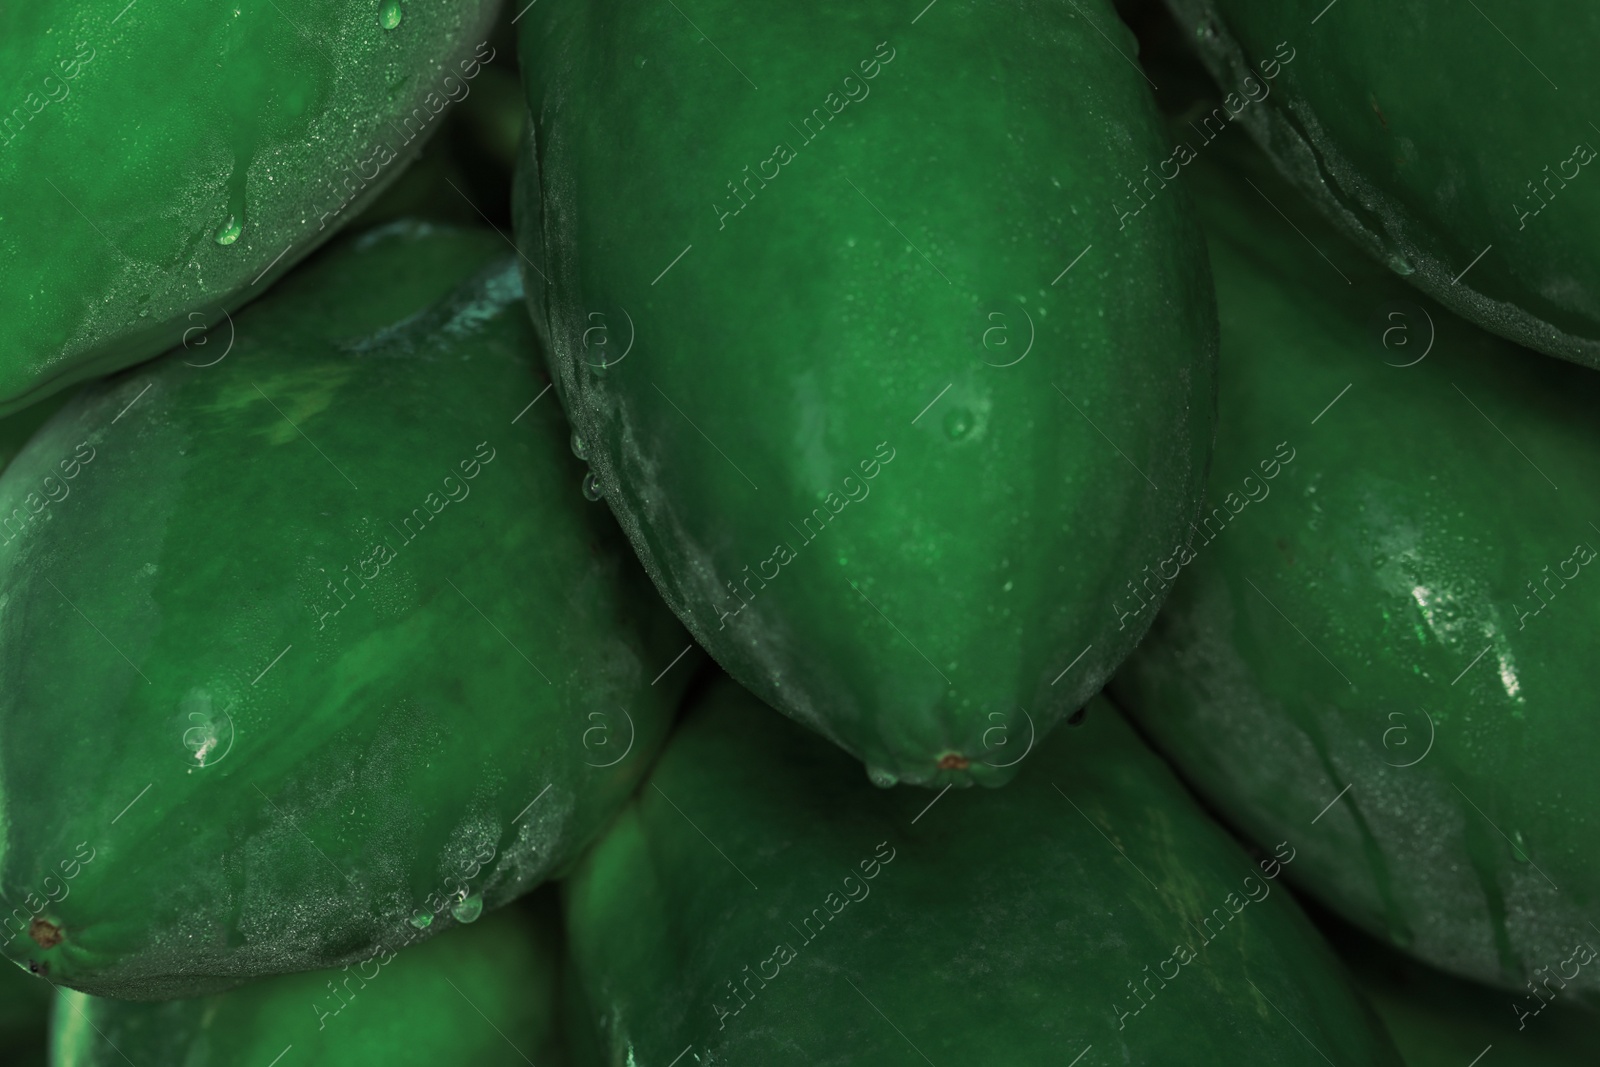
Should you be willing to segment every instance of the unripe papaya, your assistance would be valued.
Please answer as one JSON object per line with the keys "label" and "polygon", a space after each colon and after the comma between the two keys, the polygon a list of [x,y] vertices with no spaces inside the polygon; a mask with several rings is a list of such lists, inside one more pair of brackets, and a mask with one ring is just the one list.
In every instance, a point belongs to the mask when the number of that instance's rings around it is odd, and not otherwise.
{"label": "unripe papaya", "polygon": [[156,4],[109,0],[37,0],[0,9],[0,414],[19,408],[73,383],[116,371],[211,329],[228,329],[228,316],[335,232],[400,171],[439,124],[439,115],[452,100],[463,99],[494,51],[486,40],[499,0],[428,4],[402,0],[253,0],[235,5],[188,0]]}
{"label": "unripe papaya", "polygon": [[1600,145],[1592,51],[1600,33],[1600,8],[1586,3],[1507,3],[1458,6],[1407,0],[1167,0],[1226,95],[1177,142],[1200,146],[1235,122],[1247,128],[1301,192],[1365,251],[1457,314],[1520,344],[1592,367],[1600,365]]}
{"label": "unripe papaya", "polygon": [[0,479],[0,892],[6,954],[61,984],[99,995],[154,1000],[215,991],[253,976],[347,964],[416,933],[470,921],[557,873],[625,800],[660,741],[695,658],[605,510],[584,500],[565,422],[540,381],[515,261],[497,234],[398,224],[344,243],[238,318],[237,341],[223,360],[197,368],[184,349],[81,392],[41,430]]}
{"label": "unripe papaya", "polygon": [[51,1041],[53,1067],[176,1067],[192,1064],[282,1065],[297,1064],[320,1067],[403,1067],[431,1064],[469,1064],[473,1067],[546,1067],[558,1056],[555,1002],[560,943],[553,922],[516,907],[413,947],[368,958],[355,968],[276,976],[208,997],[152,1003],[95,998],[64,989],[55,1007]]}
{"label": "unripe papaya", "polygon": [[[1162,137],[1148,87],[1126,57],[1134,42],[1107,2],[948,0],[921,13],[836,1],[807,4],[716,0],[685,12],[601,2],[533,6],[521,20],[519,52],[534,126],[515,209],[533,317],[549,335],[556,383],[603,493],[668,603],[714,657],[761,698],[857,755],[880,784],[1003,784],[1026,749],[1097,690],[1147,626],[1163,583],[1153,573],[1187,537],[1212,433],[1214,314],[1202,243],[1183,193],[1139,171]],[[1119,214],[1111,200],[1138,180],[1149,198]]]}
{"label": "unripe papaya", "polygon": [[1392,1047],[1327,948],[1275,878],[1298,861],[1292,839],[1255,863],[1212,822],[1103,698],[1088,704],[1085,719],[1037,746],[1010,787],[935,796],[918,791],[876,792],[837,749],[761,708],[750,694],[723,679],[691,709],[640,792],[565,885],[569,944],[607,1064],[761,1064],[765,1067],[845,1063],[1220,1065],[1399,1064]]}
{"label": "unripe papaya", "polygon": [[[1443,970],[1520,991],[1566,959],[1600,913],[1600,860],[1593,846],[1600,787],[1589,755],[1600,749],[1600,703],[1591,676],[1593,634],[1600,630],[1600,578],[1588,570],[1600,545],[1592,503],[1600,493],[1600,375],[1529,353],[1452,315],[1363,257],[1295,198],[1255,151],[1234,154],[1225,173],[1221,145],[1190,170],[1210,233],[1223,333],[1218,442],[1194,560],[1113,689],[1147,733],[1224,815],[1257,841],[1304,838],[1291,878],[1346,918]],[[1600,991],[1600,961],[1569,975],[1568,998]]]}

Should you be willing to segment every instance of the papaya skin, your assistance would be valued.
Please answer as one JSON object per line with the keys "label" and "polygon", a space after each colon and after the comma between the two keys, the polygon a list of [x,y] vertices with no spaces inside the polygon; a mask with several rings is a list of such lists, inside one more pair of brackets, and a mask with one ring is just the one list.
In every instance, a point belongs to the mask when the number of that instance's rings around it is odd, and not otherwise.
{"label": "papaya skin", "polygon": [[671,7],[620,16],[606,3],[532,7],[517,27],[533,130],[519,170],[515,215],[532,315],[548,337],[553,377],[603,494],[663,596],[713,658],[768,703],[846,748],[879,784],[1003,785],[1026,750],[1091,696],[1139,638],[1165,591],[1149,571],[1185,545],[1209,446],[1213,399],[1213,308],[1200,237],[1181,189],[1158,190],[1137,217],[1122,218],[1113,205],[1161,134],[1148,86],[1096,26],[1127,52],[1135,46],[1108,4],[944,2],[921,17],[851,4],[712,3],[694,14],[728,60],[711,50]]}
{"label": "papaya skin", "polygon": [[[569,944],[604,1063],[668,1063],[689,1045],[700,1063],[817,1064],[904,1063],[1068,1063],[1091,1045],[1095,1062],[1137,1065],[1314,1064],[1398,1065],[1388,1039],[1276,877],[1296,862],[1293,841],[1257,863],[1210,820],[1103,697],[1090,702],[1080,726],[1065,727],[1034,748],[1017,780],[1003,790],[953,791],[932,806],[922,791],[877,792],[825,741],[764,711],[750,695],[724,679],[693,704],[645,786],[564,887]],[[1179,944],[1192,953],[1186,964],[1174,960]]]}
{"label": "papaya skin", "polygon": [[498,0],[465,0],[449,4],[403,3],[400,24],[384,29],[374,0],[278,0],[222,5],[193,0],[129,6],[125,0],[43,0],[0,9],[0,354],[0,415],[20,409],[70,385],[149,359],[207,327],[222,328],[231,312],[258,295],[348,221],[402,170],[437,127],[450,100],[464,98],[494,50],[486,44]]}
{"label": "papaya skin", "polygon": [[[1521,345],[1591,367],[1600,367],[1600,177],[1600,130],[1596,130],[1592,43],[1600,34],[1600,12],[1586,4],[1506,4],[1462,9],[1414,0],[1232,0],[1166,0],[1188,39],[1234,102],[1227,107],[1295,184],[1349,239],[1451,311]],[[1260,101],[1263,61],[1280,71]],[[1296,57],[1280,68],[1273,58],[1281,45]]]}
{"label": "papaya skin", "polygon": [[[1586,754],[1600,748],[1600,722],[1589,661],[1600,616],[1584,545],[1600,548],[1590,504],[1599,489],[1600,441],[1593,431],[1600,381],[1590,370],[1530,354],[1429,302],[1345,243],[1279,180],[1245,140],[1189,167],[1210,236],[1223,333],[1218,439],[1207,506],[1286,436],[1297,448],[1271,492],[1202,545],[1145,641],[1111,687],[1153,741],[1223,816],[1255,840],[1273,840],[1317,818],[1290,878],[1341,916],[1439,969],[1516,992],[1568,957],[1575,940],[1599,938],[1589,925],[1600,901],[1592,822],[1600,797]],[[1600,988],[1600,966],[1570,977],[1564,998],[1593,1001]],[[1246,178],[1291,217],[1301,234],[1272,214]]]}
{"label": "papaya skin", "polygon": [[[210,993],[261,975],[343,965],[502,905],[561,872],[625,799],[660,743],[696,655],[650,684],[690,641],[650,588],[606,511],[585,501],[565,422],[543,393],[513,257],[496,234],[399,223],[341,243],[237,320],[237,338],[226,359],[197,368],[184,350],[84,390],[47,423],[0,478],[0,829],[0,918],[5,954],[57,983],[97,995],[150,1000]],[[47,474],[88,449],[68,495],[26,518]]]}
{"label": "papaya skin", "polygon": [[552,908],[539,915],[519,905],[392,955],[374,957],[348,969],[277,976],[209,997],[153,1003],[108,1000],[64,990],[58,997],[52,1025],[52,1063],[57,1067],[110,1067],[114,1064],[174,1065],[198,1062],[267,1065],[289,1048],[299,1062],[350,1067],[404,1063],[465,1063],[487,1067],[525,1067],[527,1062],[551,1063],[556,1030],[555,1003],[559,942]]}

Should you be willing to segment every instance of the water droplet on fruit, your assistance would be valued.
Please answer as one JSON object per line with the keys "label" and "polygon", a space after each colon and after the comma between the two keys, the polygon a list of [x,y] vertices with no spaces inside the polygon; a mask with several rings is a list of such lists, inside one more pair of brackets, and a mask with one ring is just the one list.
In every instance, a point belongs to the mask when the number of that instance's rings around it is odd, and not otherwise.
{"label": "water droplet on fruit", "polygon": [[637,54],[634,58],[634,63],[637,69],[641,69],[646,65],[647,61],[646,57]]}
{"label": "water droplet on fruit", "polygon": [[429,913],[424,911],[419,911],[409,918],[409,922],[412,926],[420,930],[429,928],[433,920],[433,916]]}
{"label": "water droplet on fruit", "polygon": [[379,8],[378,19],[380,26],[386,30],[393,30],[402,22],[403,12],[398,0],[386,0]]}
{"label": "water droplet on fruit", "polygon": [[580,459],[587,459],[587,449],[586,444],[581,437],[577,433],[573,433],[571,440],[571,449],[574,455]]}
{"label": "water droplet on fruit", "polygon": [[964,408],[956,408],[948,412],[944,420],[944,427],[946,435],[952,440],[959,440],[970,432],[974,420],[971,412]]}
{"label": "water droplet on fruit", "polygon": [[464,924],[474,922],[482,913],[484,905],[482,895],[474,894],[452,905],[451,914],[456,920]]}
{"label": "water droplet on fruit", "polygon": [[893,788],[898,782],[898,776],[884,768],[870,767],[868,771],[868,776],[873,785],[883,789]]}
{"label": "water droplet on fruit", "polygon": [[1386,260],[1389,267],[1397,273],[1403,276],[1407,276],[1414,273],[1414,269],[1407,259],[1399,253],[1391,253]]}
{"label": "water droplet on fruit", "polygon": [[603,497],[604,493],[598,479],[591,470],[585,476],[582,482],[582,492],[585,498],[592,503],[598,501]]}
{"label": "water droplet on fruit", "polygon": [[243,225],[236,215],[230,214],[223,224],[217,228],[213,236],[214,240],[218,245],[225,246],[233,245],[242,233]]}
{"label": "water droplet on fruit", "polygon": [[1513,859],[1519,863],[1529,863],[1530,860],[1526,852],[1527,846],[1521,830],[1513,830],[1511,835],[1513,846]]}

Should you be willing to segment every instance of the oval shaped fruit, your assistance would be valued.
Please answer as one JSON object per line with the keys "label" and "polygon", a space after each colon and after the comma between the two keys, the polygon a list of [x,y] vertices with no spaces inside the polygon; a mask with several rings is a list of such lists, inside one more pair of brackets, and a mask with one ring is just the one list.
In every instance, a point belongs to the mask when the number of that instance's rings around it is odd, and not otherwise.
{"label": "oval shaped fruit", "polygon": [[1208,819],[1104,699],[1088,704],[1085,721],[1041,744],[1011,787],[935,798],[918,791],[875,792],[828,744],[769,714],[743,690],[724,680],[706,694],[678,729],[643,790],[583,860],[566,888],[569,945],[608,1063],[739,1063],[767,1065],[869,1063],[1067,1063],[1093,1049],[1086,1063],[1154,1064],[1399,1064],[1387,1038],[1345,980],[1333,956],[1274,878],[1298,860],[1292,840],[1256,864]]}
{"label": "oval shaped fruit", "polygon": [[[1255,840],[1304,839],[1293,878],[1344,916],[1442,969],[1516,990],[1565,959],[1600,911],[1600,864],[1593,847],[1600,788],[1588,754],[1600,749],[1600,711],[1588,664],[1600,618],[1600,580],[1587,569],[1600,543],[1592,502],[1600,491],[1600,444],[1592,414],[1600,405],[1600,375],[1555,360],[1537,359],[1414,295],[1319,223],[1254,156],[1236,156],[1231,176],[1207,163],[1191,169],[1210,233],[1223,329],[1219,438],[1194,558],[1148,637],[1113,686],[1152,739],[1211,802]],[[1600,991],[1599,964],[1582,968],[1572,985]],[[1295,220],[1273,222],[1263,194]]]}
{"label": "oval shaped fruit", "polygon": [[[531,8],[521,23],[520,49],[533,119],[533,150],[524,156],[516,214],[533,316],[549,332],[556,383],[605,497],[667,601],[714,658],[765,700],[863,759],[876,782],[1002,784],[1028,746],[1094,693],[1143,632],[1162,583],[1152,574],[1187,534],[1209,445],[1213,399],[1213,306],[1202,246],[1181,189],[1164,190],[1138,168],[1160,139],[1148,88],[1121,54],[1134,46],[1109,4],[944,2],[921,16],[852,4],[711,3],[695,8],[693,25],[669,5],[638,13],[611,2]],[[1135,179],[1147,182],[1148,203],[1128,197]]]}
{"label": "oval shaped fruit", "polygon": [[467,923],[556,874],[625,800],[663,736],[694,657],[672,664],[690,641],[654,594],[608,514],[584,501],[565,422],[538,379],[519,277],[495,233],[395,225],[345,243],[239,318],[237,341],[223,360],[197,368],[182,351],[82,392],[47,424],[0,479],[0,889],[9,955],[80,991],[141,1000],[201,994],[259,975],[348,964],[409,931]]}
{"label": "oval shaped fruit", "polygon": [[1459,8],[1413,0],[1167,0],[1226,96],[1184,139],[1197,146],[1238,121],[1268,150],[1282,172],[1359,246],[1452,311],[1520,344],[1592,367],[1600,367],[1600,200],[1591,44],[1600,33],[1600,9],[1584,4],[1489,4]]}
{"label": "oval shaped fruit", "polygon": [[195,2],[130,5],[124,0],[48,0],[5,7],[0,18],[0,353],[0,414],[17,409],[75,382],[106,374],[231,326],[228,316],[338,229],[417,153],[449,101],[464,98],[494,50],[484,41],[499,4],[495,0],[403,5],[404,20],[385,29],[373,0],[285,0],[235,6]]}
{"label": "oval shaped fruit", "polygon": [[52,1028],[52,1063],[57,1067],[93,1067],[207,1064],[271,1065],[275,1062],[356,1066],[442,1063],[508,1067],[550,1063],[556,1032],[555,998],[559,949],[554,923],[517,907],[414,947],[393,946],[349,969],[277,976],[205,998],[145,1003],[96,998],[68,990],[59,995]]}

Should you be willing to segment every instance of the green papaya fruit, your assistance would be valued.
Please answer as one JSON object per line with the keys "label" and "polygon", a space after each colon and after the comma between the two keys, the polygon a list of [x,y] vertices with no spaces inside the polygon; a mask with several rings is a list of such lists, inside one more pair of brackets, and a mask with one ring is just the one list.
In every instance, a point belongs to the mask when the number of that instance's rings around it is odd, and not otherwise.
{"label": "green papaya fruit", "polygon": [[[1592,501],[1600,490],[1600,446],[1592,416],[1600,405],[1600,377],[1585,368],[1538,358],[1452,315],[1363,257],[1295,198],[1258,155],[1219,147],[1189,170],[1209,231],[1222,325],[1221,401],[1211,480],[1193,548],[1157,623],[1114,683],[1114,692],[1157,745],[1225,816],[1255,840],[1304,839],[1291,878],[1340,914],[1440,969],[1518,991],[1569,956],[1577,940],[1600,936],[1600,862],[1592,846],[1600,786],[1587,755],[1600,748],[1600,706],[1588,671],[1591,635],[1600,627],[1600,579],[1586,571],[1600,542]],[[1583,968],[1565,998],[1600,991],[1600,964]]]}
{"label": "green papaya fruit", "polygon": [[585,500],[565,421],[539,381],[515,260],[496,234],[399,224],[344,243],[239,317],[237,341],[225,359],[197,369],[182,350],[79,393],[0,476],[0,886],[6,954],[61,984],[100,996],[155,1000],[213,992],[253,976],[344,965],[416,932],[470,921],[558,873],[622,804],[660,743],[694,661],[687,636],[654,594],[607,512]]}
{"label": "green papaya fruit", "polygon": [[526,914],[520,906],[413,947],[368,958],[354,969],[282,975],[202,998],[146,1003],[98,998],[63,989],[55,1008],[51,1039],[53,1067],[156,1067],[196,1064],[267,1065],[314,1064],[365,1067],[451,1063],[487,1067],[547,1066],[558,1054],[555,1006],[559,953],[553,913],[547,917]]}
{"label": "green papaya fruit", "polygon": [[932,796],[916,791],[877,792],[827,743],[770,714],[734,683],[721,681],[694,705],[633,802],[583,860],[565,889],[569,945],[608,1064],[736,1064],[1062,1063],[1148,1065],[1399,1063],[1386,1036],[1344,977],[1332,954],[1275,878],[1296,861],[1296,843],[1286,840],[1255,864],[1202,811],[1103,698],[1087,705],[1085,719],[1038,745],[1008,789]]}
{"label": "green papaya fruit", "polygon": [[1554,1002],[1562,979],[1555,973],[1539,997],[1514,1000],[1501,992],[1443,974],[1417,962],[1340,922],[1322,925],[1403,1054],[1407,1067],[1489,1067],[1512,1064],[1522,1067],[1590,1067],[1600,1059],[1600,1027],[1591,1013]]}
{"label": "green papaya fruit", "polygon": [[1413,0],[1167,0],[1225,94],[1212,110],[1183,132],[1152,166],[1177,173],[1227,127],[1238,122],[1267,150],[1283,173],[1360,247],[1450,310],[1520,344],[1592,367],[1600,367],[1600,170],[1598,165],[1600,86],[1593,75],[1592,46],[1600,32],[1600,9],[1588,4],[1489,3],[1460,6]]}
{"label": "green papaya fruit", "polygon": [[1107,2],[947,0],[920,13],[852,4],[732,3],[635,11],[607,1],[533,6],[521,20],[519,54],[533,122],[514,208],[532,312],[549,336],[557,387],[603,494],[665,598],[709,653],[760,697],[858,756],[879,784],[1003,784],[1027,747],[1095,692],[1140,636],[1152,612],[1126,609],[1193,516],[1208,449],[1213,408],[1214,310],[1201,239],[1180,189],[1119,217],[1110,199],[1163,138],[1149,89],[1127,56],[1134,42]]}
{"label": "green papaya fruit", "polygon": [[50,985],[15,966],[0,963],[0,1060],[14,1067],[40,1067],[47,1062],[46,1036],[52,995]]}
{"label": "green papaya fruit", "polygon": [[224,5],[191,0],[151,5],[112,0],[44,0],[0,8],[0,353],[0,415],[19,408],[73,383],[112,372],[155,355],[206,327],[225,328],[229,315],[329,236],[401,170],[434,128],[447,104],[470,94],[474,80],[495,53],[486,40],[498,0],[467,0],[442,6],[399,0],[275,0]]}

